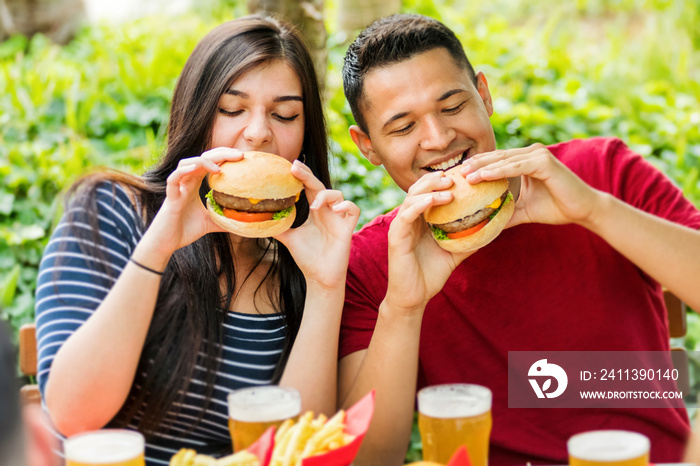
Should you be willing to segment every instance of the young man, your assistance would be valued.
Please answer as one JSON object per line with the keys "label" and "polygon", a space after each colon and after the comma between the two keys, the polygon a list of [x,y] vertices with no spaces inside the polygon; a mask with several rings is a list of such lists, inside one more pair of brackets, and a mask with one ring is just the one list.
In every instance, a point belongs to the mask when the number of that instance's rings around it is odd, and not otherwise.
{"label": "young man", "polygon": [[[400,465],[409,440],[416,388],[443,383],[476,383],[489,387],[494,394],[490,464],[566,463],[566,439],[585,430],[610,428],[640,431],[652,439],[651,457],[654,462],[678,462],[690,427],[685,409],[507,409],[508,351],[535,350],[669,350],[669,340],[660,282],[693,307],[700,310],[700,292],[696,284],[700,271],[700,213],[665,176],[616,139],[577,140],[546,147],[538,144],[524,148],[497,151],[490,119],[494,109],[484,73],[475,73],[455,35],[440,22],[421,16],[397,15],[377,21],[363,32],[348,49],[343,70],[345,92],[357,123],[349,131],[359,149],[374,165],[382,165],[407,195],[401,207],[368,223],[353,239],[340,348],[340,398],[347,407],[374,387],[378,408],[356,464]],[[514,216],[498,238],[474,254],[451,254],[436,246],[421,215],[429,206],[448,203],[452,195],[443,191],[452,183],[437,170],[465,161],[462,172],[470,183],[507,177],[521,186]]]}

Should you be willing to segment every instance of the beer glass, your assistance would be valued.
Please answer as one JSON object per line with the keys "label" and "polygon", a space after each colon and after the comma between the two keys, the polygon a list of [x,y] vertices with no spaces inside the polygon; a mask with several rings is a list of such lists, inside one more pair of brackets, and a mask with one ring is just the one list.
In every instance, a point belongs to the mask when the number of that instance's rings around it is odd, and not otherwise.
{"label": "beer glass", "polygon": [[570,466],[647,466],[649,462],[650,441],[646,436],[633,432],[618,430],[600,430],[582,433],[573,436],[568,440],[567,445]]}
{"label": "beer glass", "polygon": [[486,466],[488,462],[489,441],[492,424],[491,410],[492,394],[488,388],[471,384],[448,384],[428,387],[418,391],[418,423],[423,445],[423,460],[447,464],[452,455],[461,446],[465,444],[472,466]]}
{"label": "beer glass", "polygon": [[118,429],[103,429],[103,430],[88,432],[71,437],[64,440],[64,450],[66,461],[66,466],[145,466],[144,450],[145,446],[144,437],[139,433],[134,431]]}
{"label": "beer glass", "polygon": [[231,435],[234,453],[248,448],[252,444],[271,426],[279,426],[286,420],[299,415],[301,410],[301,398],[299,392],[295,389],[276,386],[262,386],[236,390],[228,395],[229,421],[229,428]]}

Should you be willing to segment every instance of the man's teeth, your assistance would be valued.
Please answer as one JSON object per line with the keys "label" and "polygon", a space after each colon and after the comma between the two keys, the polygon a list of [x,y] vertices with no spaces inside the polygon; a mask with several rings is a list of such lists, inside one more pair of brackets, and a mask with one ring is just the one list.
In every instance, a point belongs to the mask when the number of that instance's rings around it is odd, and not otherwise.
{"label": "man's teeth", "polygon": [[433,170],[446,170],[458,164],[462,160],[465,155],[466,151],[450,159],[439,164],[429,165],[429,168]]}

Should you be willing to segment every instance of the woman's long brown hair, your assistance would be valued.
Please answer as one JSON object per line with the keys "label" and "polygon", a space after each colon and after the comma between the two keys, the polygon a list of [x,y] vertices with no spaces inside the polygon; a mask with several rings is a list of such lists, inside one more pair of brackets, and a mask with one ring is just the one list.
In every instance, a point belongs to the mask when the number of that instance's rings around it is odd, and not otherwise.
{"label": "woman's long brown hair", "polygon": [[[273,60],[283,60],[295,70],[302,84],[305,121],[303,149],[307,165],[326,187],[330,187],[326,126],[314,67],[307,49],[294,29],[278,20],[267,17],[251,16],[227,22],[214,29],[195,47],[179,78],[174,93],[169,123],[167,148],[161,161],[140,178],[112,171],[96,173],[82,179],[71,188],[68,197],[71,207],[83,207],[93,214],[93,241],[98,244],[95,189],[106,181],[127,186],[133,193],[146,228],[150,224],[164,201],[167,178],[181,159],[199,155],[209,148],[219,98],[230,85],[247,71]],[[111,424],[125,426],[131,422],[146,434],[164,430],[172,420],[165,415],[188,391],[196,364],[206,368],[205,408],[211,401],[223,336],[223,323],[232,301],[236,285],[232,253],[227,234],[216,233],[206,235],[193,243],[176,251],[170,259],[160,284],[156,306],[132,388],[127,401]],[[300,325],[306,291],[305,279],[288,250],[276,241],[262,240],[261,244],[274,254],[273,265],[267,276],[273,284],[270,299],[284,317],[287,329],[283,352],[274,372],[274,382],[280,379]],[[309,209],[305,196],[301,196],[297,204],[295,227],[306,221]],[[200,189],[202,201],[209,188],[205,180]],[[84,252],[99,256],[102,252],[95,247]],[[75,235],[82,235],[79,229],[73,229]],[[110,273],[106,266],[102,273]]]}

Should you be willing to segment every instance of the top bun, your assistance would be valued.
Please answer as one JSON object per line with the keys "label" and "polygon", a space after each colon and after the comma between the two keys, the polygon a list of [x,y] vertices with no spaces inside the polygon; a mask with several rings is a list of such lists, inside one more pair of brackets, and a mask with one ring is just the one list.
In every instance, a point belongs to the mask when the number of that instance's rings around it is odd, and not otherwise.
{"label": "top bun", "polygon": [[209,184],[212,189],[230,195],[244,198],[265,199],[281,199],[297,195],[303,188],[303,183],[291,174],[291,163],[282,157],[264,152],[251,151],[244,153],[243,159],[239,161],[224,162],[220,166],[221,172],[209,176]]}
{"label": "top bun", "polygon": [[466,217],[491,204],[507,190],[509,185],[507,178],[493,181],[483,181],[472,185],[458,172],[462,165],[458,165],[445,172],[445,176],[449,176],[453,181],[453,185],[445,191],[453,193],[453,200],[445,205],[433,206],[427,209],[423,216],[426,222],[433,224],[445,224]]}

